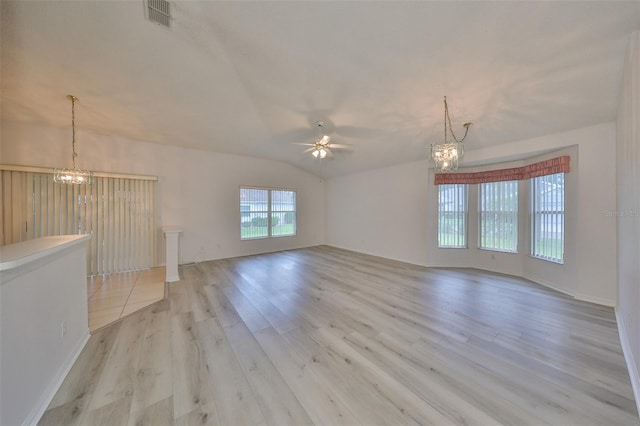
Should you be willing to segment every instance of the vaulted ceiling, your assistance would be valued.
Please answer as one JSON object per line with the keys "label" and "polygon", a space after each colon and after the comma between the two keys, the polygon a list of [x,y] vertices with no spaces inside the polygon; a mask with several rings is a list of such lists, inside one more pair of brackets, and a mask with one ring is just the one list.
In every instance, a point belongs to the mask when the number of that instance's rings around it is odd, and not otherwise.
{"label": "vaulted ceiling", "polygon": [[[2,120],[69,127],[68,93],[78,96],[77,127],[94,132],[137,140],[280,160],[328,177],[426,158],[430,143],[441,141],[443,130],[443,96],[447,95],[454,128],[461,132],[463,122],[474,122],[465,147],[470,150],[615,120],[628,34],[640,29],[640,1],[545,2],[514,2],[444,1],[440,2],[218,1],[173,1],[172,29],[168,30],[145,19],[144,1],[2,1]],[[351,145],[327,160],[315,160],[298,142],[312,142],[318,135],[314,124],[321,119],[334,142]]]}

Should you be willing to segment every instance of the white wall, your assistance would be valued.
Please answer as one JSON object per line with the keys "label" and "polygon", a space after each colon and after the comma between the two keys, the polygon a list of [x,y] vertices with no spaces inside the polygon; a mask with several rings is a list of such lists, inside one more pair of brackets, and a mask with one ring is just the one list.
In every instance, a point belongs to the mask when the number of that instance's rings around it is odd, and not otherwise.
{"label": "white wall", "polygon": [[327,212],[326,239],[328,244],[378,256],[419,264],[425,264],[425,254],[427,250],[426,225],[427,209],[427,200],[425,196],[425,186],[427,178],[427,167],[425,162],[415,162],[402,165],[360,173],[327,180]]}
{"label": "white wall", "polygon": [[630,46],[625,65],[625,71],[618,113],[617,130],[617,204],[616,212],[618,244],[618,297],[617,314],[621,338],[628,364],[638,406],[640,411],[640,239],[640,32],[636,32],[631,38]]}
{"label": "white wall", "polygon": [[[78,129],[77,133],[78,167],[107,172],[155,175],[159,176],[158,225],[180,225],[184,230],[179,240],[180,247],[179,262],[184,263],[317,245],[324,242],[324,183],[317,177],[288,164],[267,160],[149,143],[96,134]],[[297,236],[246,241],[240,241],[239,185],[251,185],[297,189]],[[54,167],[70,166],[70,130],[2,121],[0,156],[2,164]],[[164,237],[159,233],[158,262],[164,263]]]}
{"label": "white wall", "polygon": [[[520,223],[519,254],[508,254],[477,249],[477,218],[472,214],[469,221],[469,249],[437,249],[437,189],[433,184],[433,175],[428,172],[429,165],[426,160],[327,180],[327,244],[427,266],[468,266],[527,277],[580,298],[614,306],[616,299],[616,249],[615,220],[604,213],[615,209],[615,168],[602,165],[600,153],[603,146],[615,147],[615,123],[606,123],[586,128],[508,144],[498,147],[468,151],[464,160],[476,163],[502,157],[506,158],[533,152],[560,150],[551,154],[539,156],[540,159],[565,154],[571,155],[571,171],[567,177],[567,240],[565,265],[560,265],[528,257],[527,199],[528,187],[525,181],[520,184],[522,219]],[[477,205],[476,194],[470,190],[470,211]],[[524,163],[520,161],[497,166],[500,167]]]}

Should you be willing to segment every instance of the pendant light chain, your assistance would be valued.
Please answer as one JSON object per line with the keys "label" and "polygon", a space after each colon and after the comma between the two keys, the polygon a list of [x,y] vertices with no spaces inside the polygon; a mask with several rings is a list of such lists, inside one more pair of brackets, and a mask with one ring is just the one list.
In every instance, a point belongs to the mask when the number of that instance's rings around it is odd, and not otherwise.
{"label": "pendant light chain", "polygon": [[76,159],[77,155],[76,151],[75,130],[75,102],[77,99],[76,97],[72,95],[68,95],[68,96],[71,100],[72,104],[72,159],[73,169],[76,169]]}
{"label": "pendant light chain", "polygon": [[444,97],[445,111],[445,143],[447,143],[447,122],[449,127],[449,132],[450,132],[454,140],[458,143],[462,143],[466,137],[469,129],[470,123],[465,123],[464,127],[466,128],[465,134],[461,140],[458,140],[454,133],[450,117],[448,110],[448,106],[446,96]]}
{"label": "pendant light chain", "polygon": [[[448,107],[446,97],[445,95],[444,100],[445,109],[444,114],[444,143],[447,144],[447,137],[448,139],[447,130],[447,119],[449,118],[448,111]],[[450,123],[449,126],[451,126]]]}

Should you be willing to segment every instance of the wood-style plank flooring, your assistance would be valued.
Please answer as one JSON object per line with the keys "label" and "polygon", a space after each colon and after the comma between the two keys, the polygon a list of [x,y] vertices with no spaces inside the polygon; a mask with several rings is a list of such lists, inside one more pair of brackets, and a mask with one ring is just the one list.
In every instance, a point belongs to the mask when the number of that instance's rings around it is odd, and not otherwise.
{"label": "wood-style plank flooring", "polygon": [[468,269],[430,269],[323,246],[305,249],[181,266],[181,281],[170,285],[169,298],[131,315],[93,335],[39,423],[43,424],[77,425],[332,424],[436,424],[587,425],[640,424],[612,309],[582,302],[522,279]]}

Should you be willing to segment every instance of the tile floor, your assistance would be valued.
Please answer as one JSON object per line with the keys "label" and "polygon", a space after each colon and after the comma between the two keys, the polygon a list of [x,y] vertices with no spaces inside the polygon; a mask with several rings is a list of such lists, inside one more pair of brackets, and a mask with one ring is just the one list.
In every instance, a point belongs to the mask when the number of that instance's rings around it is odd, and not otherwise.
{"label": "tile floor", "polygon": [[89,316],[89,328],[92,332],[127,315],[164,298],[165,294],[165,267],[160,267],[146,270],[91,277],[87,279],[88,306]]}

